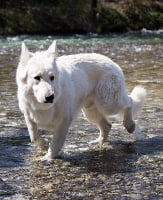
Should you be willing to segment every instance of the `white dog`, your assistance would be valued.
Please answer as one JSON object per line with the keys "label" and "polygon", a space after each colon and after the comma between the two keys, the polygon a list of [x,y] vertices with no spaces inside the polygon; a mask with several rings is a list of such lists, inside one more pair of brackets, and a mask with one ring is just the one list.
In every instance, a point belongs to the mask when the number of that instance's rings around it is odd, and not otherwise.
{"label": "white dog", "polygon": [[54,41],[47,51],[43,51],[34,53],[29,52],[24,43],[22,43],[22,47],[20,61],[17,70],[16,78],[18,87],[18,94],[19,106],[24,115],[31,141],[33,142],[43,150],[47,149],[47,144],[43,139],[38,137],[37,133],[39,128],[49,129],[54,131],[53,137],[45,157],[47,159],[52,159],[58,156],[64,143],[68,129],[72,121],[81,108],[87,120],[99,126],[100,132],[98,141],[101,145],[106,139],[111,128],[111,124],[106,117],[110,115],[114,115],[122,112],[124,117],[123,123],[128,132],[132,133],[135,128],[135,122],[133,121],[133,117],[137,112],[141,110],[145,100],[146,93],[145,89],[139,86],[135,87],[130,96],[127,95],[123,73],[119,66],[107,57],[102,55],[93,53],[87,54],[80,54],[57,57],[57,53],[56,42]]}

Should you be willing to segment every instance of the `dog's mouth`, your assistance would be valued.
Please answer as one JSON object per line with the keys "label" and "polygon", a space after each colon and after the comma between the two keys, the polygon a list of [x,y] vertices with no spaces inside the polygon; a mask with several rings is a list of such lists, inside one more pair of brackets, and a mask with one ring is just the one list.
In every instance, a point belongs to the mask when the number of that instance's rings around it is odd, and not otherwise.
{"label": "dog's mouth", "polygon": [[45,104],[52,103],[54,102],[52,101],[44,101]]}

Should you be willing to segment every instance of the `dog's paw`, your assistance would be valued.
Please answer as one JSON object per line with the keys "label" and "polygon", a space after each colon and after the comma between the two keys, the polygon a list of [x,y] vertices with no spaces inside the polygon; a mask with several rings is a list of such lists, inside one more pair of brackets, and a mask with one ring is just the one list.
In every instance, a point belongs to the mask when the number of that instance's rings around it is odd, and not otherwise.
{"label": "dog's paw", "polygon": [[40,162],[52,163],[54,160],[54,158],[52,158],[48,155],[47,154],[40,159],[42,161]]}
{"label": "dog's paw", "polygon": [[62,157],[64,156],[62,152],[60,152],[56,154],[55,154],[50,151],[49,151],[44,155],[46,156],[42,157],[42,161],[52,162],[53,161],[56,159],[64,158]]}
{"label": "dog's paw", "polygon": [[89,142],[89,145],[93,145],[96,144],[94,145],[98,144],[101,148],[105,143],[108,143],[108,141],[103,139],[102,137],[98,137],[98,138]]}
{"label": "dog's paw", "polygon": [[123,123],[123,124],[126,129],[129,133],[133,133],[135,130],[135,122],[133,121],[130,123],[127,122],[127,124],[124,120]]}

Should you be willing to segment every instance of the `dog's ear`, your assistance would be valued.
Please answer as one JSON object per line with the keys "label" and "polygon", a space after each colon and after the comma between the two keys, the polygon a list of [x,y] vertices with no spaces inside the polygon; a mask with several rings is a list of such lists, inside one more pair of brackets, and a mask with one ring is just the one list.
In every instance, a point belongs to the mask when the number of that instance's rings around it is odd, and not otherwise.
{"label": "dog's ear", "polygon": [[19,63],[23,66],[25,67],[28,61],[31,57],[32,55],[29,51],[24,42],[22,42],[21,50],[20,61]]}
{"label": "dog's ear", "polygon": [[51,57],[56,58],[57,56],[57,46],[56,41],[53,41],[53,42],[49,47],[47,51],[49,57]]}
{"label": "dog's ear", "polygon": [[21,51],[20,59],[19,64],[17,69],[17,73],[20,80],[24,82],[26,80],[27,70],[26,66],[28,61],[30,58],[31,56],[32,58],[32,53],[30,53],[24,42],[22,42]]}

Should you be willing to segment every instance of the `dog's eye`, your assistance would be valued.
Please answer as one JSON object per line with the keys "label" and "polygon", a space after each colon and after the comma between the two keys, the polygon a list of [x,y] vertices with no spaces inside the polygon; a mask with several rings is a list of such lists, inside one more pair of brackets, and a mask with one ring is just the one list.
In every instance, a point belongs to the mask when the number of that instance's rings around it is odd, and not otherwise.
{"label": "dog's eye", "polygon": [[38,81],[40,81],[41,77],[39,76],[35,76],[34,79]]}
{"label": "dog's eye", "polygon": [[52,74],[52,77],[51,75],[49,79],[52,81],[54,80],[54,76]]}

